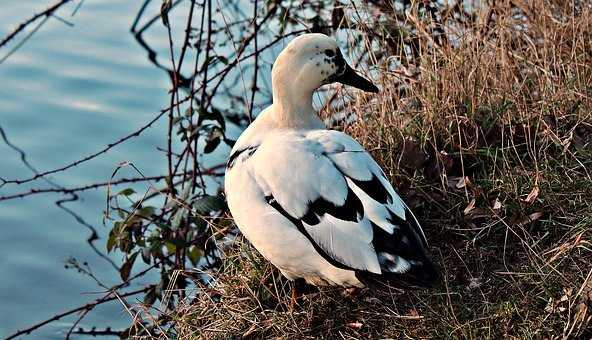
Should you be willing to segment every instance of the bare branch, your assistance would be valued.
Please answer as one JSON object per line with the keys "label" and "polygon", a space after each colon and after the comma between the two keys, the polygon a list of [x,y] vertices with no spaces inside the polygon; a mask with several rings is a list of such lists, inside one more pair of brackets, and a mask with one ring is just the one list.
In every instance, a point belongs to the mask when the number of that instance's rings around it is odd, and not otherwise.
{"label": "bare branch", "polygon": [[58,9],[63,5],[73,0],[61,0],[52,5],[45,10],[39,13],[34,15],[20,24],[10,33],[5,36],[0,42],[0,48],[7,44],[11,40],[20,32],[26,28],[30,24],[42,17],[49,17]]}
{"label": "bare branch", "polygon": [[[110,301],[116,300],[119,298],[113,295],[113,291],[109,291],[107,294],[102,297],[84,305],[55,315],[52,317],[27,328],[16,332],[8,336],[6,340],[14,339],[22,335],[26,335],[43,326],[52,322],[59,320],[64,317],[80,312],[91,310],[97,306]],[[151,287],[145,287],[140,289],[129,292],[119,295],[121,297],[126,297],[136,295],[148,291]]]}

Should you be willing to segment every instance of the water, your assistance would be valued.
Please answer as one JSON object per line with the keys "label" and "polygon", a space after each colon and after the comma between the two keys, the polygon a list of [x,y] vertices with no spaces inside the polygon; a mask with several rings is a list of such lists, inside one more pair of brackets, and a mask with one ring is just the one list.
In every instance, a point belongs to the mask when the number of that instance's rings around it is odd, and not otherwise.
{"label": "water", "polygon": [[[69,15],[80,1],[76,0],[61,9],[58,14],[74,26],[52,18],[19,50],[0,66],[0,123],[10,142],[25,152],[28,162],[36,169],[43,171],[59,168],[96,152],[138,129],[154,118],[170,101],[170,79],[164,68],[171,68],[167,32],[159,19],[144,34],[144,39],[157,54],[157,65],[148,59],[148,53],[129,31],[143,1],[86,0],[75,16]],[[0,336],[5,336],[98,298],[100,287],[91,279],[63,266],[69,257],[88,263],[96,276],[109,287],[120,282],[118,271],[96,254],[86,241],[91,234],[90,228],[96,228],[100,239],[95,242],[97,248],[103,251],[111,224],[102,225],[103,211],[106,205],[106,187],[82,192],[79,200],[65,204],[90,226],[86,227],[54,203],[69,196],[51,193],[0,202],[0,258],[0,317]],[[66,171],[46,177],[60,186],[72,187],[108,181],[114,169],[123,161],[132,162],[146,177],[166,174],[167,163],[165,154],[156,148],[166,149],[167,118],[158,121],[140,135],[100,156]],[[227,11],[214,11],[213,20],[219,33],[213,38],[216,54],[230,56],[237,50],[227,35],[231,32],[234,41],[239,41],[245,30],[239,26],[223,29],[227,20],[240,20],[254,11],[250,1],[216,2],[215,6],[227,5]],[[213,100],[213,104],[233,115],[245,114],[247,106],[234,98],[244,98],[249,92],[247,85],[253,76],[252,62],[248,61],[230,73]],[[130,317],[118,301],[94,309],[79,326],[88,329],[92,327],[122,329],[130,324]],[[0,37],[11,31],[18,23],[43,9],[47,4],[34,0],[6,3],[0,12]],[[0,140],[0,177],[8,180],[29,178],[34,174],[16,151]],[[255,97],[254,114],[269,103],[271,62],[284,45],[285,40],[259,54],[260,63],[259,91]],[[190,2],[184,1],[170,13],[177,59]],[[72,315],[37,330],[29,337],[48,339],[61,338],[79,315]],[[0,188],[0,196],[24,192],[33,188],[51,188],[52,184],[42,179],[22,185],[8,184]],[[205,168],[223,163],[230,148],[222,144],[215,152],[200,159]],[[260,47],[280,33],[282,25],[276,20],[266,24],[259,36]],[[161,1],[151,1],[141,23],[159,13]],[[158,277],[143,277],[127,289],[133,290],[158,281]],[[227,122],[226,137],[236,139],[242,129]],[[118,178],[139,177],[136,172],[129,167],[118,171]],[[116,188],[118,190],[130,186],[142,194],[147,188],[146,182]],[[219,180],[207,179],[206,184],[211,194],[218,188]],[[110,257],[117,265],[122,265],[122,254],[112,253]],[[188,76],[194,62],[185,62],[182,73]],[[14,42],[0,50],[0,59],[14,46]],[[322,96],[315,96],[315,106],[320,107],[323,101]],[[189,51],[185,60],[195,60],[194,51]],[[27,31],[16,36],[22,40]],[[250,45],[244,54],[254,51]]]}
{"label": "water", "polygon": [[[169,100],[169,80],[167,74],[150,63],[144,49],[136,42],[129,29],[142,2],[98,1],[86,0],[74,17],[69,16],[78,1],[61,9],[58,14],[75,25],[69,26],[52,18],[18,51],[0,66],[0,124],[11,142],[26,152],[28,161],[41,171],[60,167],[98,150],[135,130],[152,118]],[[64,267],[65,260],[70,256],[89,263],[94,273],[108,284],[118,283],[118,273],[105,261],[97,256],[85,241],[91,232],[54,204],[61,196],[57,194],[44,194],[22,199],[0,202],[0,259],[0,336],[4,336],[61,312],[81,305],[101,295],[92,294],[100,290],[92,280]],[[67,171],[50,176],[50,180],[67,187],[106,181],[117,164],[124,160],[131,161],[148,176],[165,173],[166,160],[156,148],[167,145],[164,119],[132,140],[95,159]],[[98,230],[101,239],[96,242],[97,248],[104,249],[107,228],[102,225],[102,212],[105,206],[106,188],[83,192],[80,200],[67,205]],[[3,4],[0,14],[0,37],[12,30],[18,23],[43,9],[50,2],[34,0],[22,0]],[[94,310],[81,326],[111,326],[116,329],[129,325],[130,318],[119,303],[111,303]],[[0,176],[7,179],[27,178],[34,174],[22,162],[18,153],[0,141]],[[160,54],[160,62],[166,64],[168,40],[159,22],[145,37]],[[30,338],[63,338],[65,330],[75,319],[71,316],[33,333]],[[34,187],[51,187],[45,181],[36,181],[28,185],[0,187],[0,196],[25,191]],[[159,2],[155,2],[146,11],[151,14],[158,13]],[[134,172],[124,169],[121,177],[137,177]],[[0,49],[0,58],[15,44]],[[141,283],[150,282],[147,277],[130,288],[138,288]],[[112,254],[112,258],[119,264],[120,255]],[[185,19],[183,11],[176,11],[181,19]],[[19,34],[18,41],[26,34]]]}

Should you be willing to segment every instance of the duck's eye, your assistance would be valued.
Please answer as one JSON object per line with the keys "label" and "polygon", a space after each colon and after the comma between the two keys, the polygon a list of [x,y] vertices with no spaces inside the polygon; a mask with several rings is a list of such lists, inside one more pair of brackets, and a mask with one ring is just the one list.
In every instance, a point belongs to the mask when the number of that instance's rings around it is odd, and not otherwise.
{"label": "duck's eye", "polygon": [[324,54],[329,57],[333,57],[335,56],[335,52],[332,50],[330,49],[328,49],[324,51]]}

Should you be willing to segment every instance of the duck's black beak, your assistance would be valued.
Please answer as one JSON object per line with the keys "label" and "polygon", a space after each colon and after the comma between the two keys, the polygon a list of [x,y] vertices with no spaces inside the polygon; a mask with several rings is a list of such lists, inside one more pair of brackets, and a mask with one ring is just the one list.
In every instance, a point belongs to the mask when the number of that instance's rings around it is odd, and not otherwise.
{"label": "duck's black beak", "polygon": [[329,78],[329,82],[338,82],[347,85],[352,86],[367,92],[378,93],[379,89],[372,82],[365,78],[361,76],[346,62],[340,50],[337,49],[334,57],[329,55],[337,67],[337,72],[333,76]]}
{"label": "duck's black beak", "polygon": [[340,75],[335,78],[334,81],[339,82],[343,84],[352,86],[367,92],[378,93],[379,91],[378,87],[374,85],[371,81],[361,76],[352,68],[345,62],[345,71]]}

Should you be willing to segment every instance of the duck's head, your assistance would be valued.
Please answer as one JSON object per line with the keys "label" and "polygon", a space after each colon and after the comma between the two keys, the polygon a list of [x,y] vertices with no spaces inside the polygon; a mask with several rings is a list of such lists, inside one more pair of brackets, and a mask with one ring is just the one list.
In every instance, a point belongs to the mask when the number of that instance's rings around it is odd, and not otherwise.
{"label": "duck's head", "polygon": [[378,92],[378,88],[368,80],[358,74],[347,64],[334,39],[323,34],[303,34],[291,41],[279,55],[273,65],[272,72],[273,104],[272,116],[278,126],[309,128],[320,128],[322,123],[314,112],[312,101],[313,92],[323,85],[335,82],[346,84],[368,92]]}
{"label": "duck's head", "polygon": [[377,93],[378,89],[373,83],[356,73],[346,62],[334,38],[318,33],[311,33],[299,36],[291,41],[278,56],[272,68],[272,79],[274,90],[278,87],[290,88],[292,93],[299,90],[304,92],[311,93],[322,85],[337,82],[355,87],[364,91]]}

